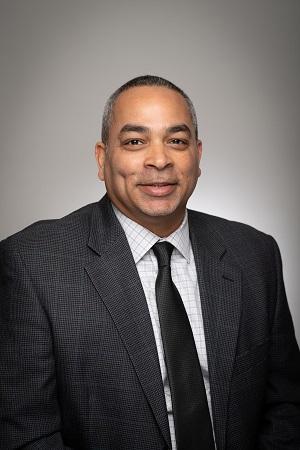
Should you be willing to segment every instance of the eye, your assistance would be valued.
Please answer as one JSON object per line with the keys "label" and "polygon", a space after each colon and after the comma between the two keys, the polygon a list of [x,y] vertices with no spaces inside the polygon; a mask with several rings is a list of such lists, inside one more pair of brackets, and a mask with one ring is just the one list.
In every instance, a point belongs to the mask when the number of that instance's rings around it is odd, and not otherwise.
{"label": "eye", "polygon": [[169,145],[173,146],[177,148],[184,148],[188,146],[189,144],[189,142],[187,140],[178,138],[173,138],[168,141]]}
{"label": "eye", "polygon": [[126,141],[125,140],[124,145],[135,146],[143,144],[143,141],[139,139],[131,139]]}
{"label": "eye", "polygon": [[170,141],[170,142],[174,144],[184,144],[185,142],[184,141],[180,139],[175,139],[175,138]]}

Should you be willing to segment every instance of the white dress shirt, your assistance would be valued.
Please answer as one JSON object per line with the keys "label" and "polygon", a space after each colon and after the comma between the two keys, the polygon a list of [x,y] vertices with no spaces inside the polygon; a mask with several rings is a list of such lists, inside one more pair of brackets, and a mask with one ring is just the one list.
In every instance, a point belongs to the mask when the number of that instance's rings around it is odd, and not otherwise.
{"label": "white dress shirt", "polygon": [[211,401],[206,348],[201,305],[197,276],[193,252],[189,236],[188,217],[186,212],[184,219],[180,227],[166,238],[161,238],[142,226],[133,221],[123,214],[113,205],[114,211],[126,235],[142,284],[147,302],[155,338],[158,354],[164,389],[166,403],[172,444],[172,450],[176,450],[176,445],[173,414],[169,383],[168,381],[162,341],[160,329],[159,317],[157,308],[155,290],[155,284],[158,271],[157,262],[152,247],[157,241],[169,241],[174,247],[171,258],[171,271],[172,279],[180,294],[188,316],[193,334],[203,376],[210,413],[211,415]]}

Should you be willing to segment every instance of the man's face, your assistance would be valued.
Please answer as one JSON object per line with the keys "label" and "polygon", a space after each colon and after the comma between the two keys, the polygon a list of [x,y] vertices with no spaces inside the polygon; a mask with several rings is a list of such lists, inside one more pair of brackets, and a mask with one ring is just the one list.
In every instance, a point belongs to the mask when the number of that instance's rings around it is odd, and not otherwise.
{"label": "man's face", "polygon": [[109,138],[107,146],[102,143],[96,144],[96,157],[98,162],[100,179],[105,181],[107,192],[112,202],[128,217],[161,236],[171,232],[179,226],[183,218],[187,201],[194,189],[200,172],[199,165],[201,154],[201,142],[197,142],[191,116],[184,98],[178,92],[162,87],[151,87],[145,86],[132,88],[122,93],[115,103],[112,122],[109,132]]}

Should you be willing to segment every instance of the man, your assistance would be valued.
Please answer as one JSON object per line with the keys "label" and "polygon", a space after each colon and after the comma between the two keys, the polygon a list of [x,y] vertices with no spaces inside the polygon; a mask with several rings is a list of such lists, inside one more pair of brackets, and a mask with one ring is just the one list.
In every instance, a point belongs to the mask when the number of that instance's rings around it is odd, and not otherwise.
{"label": "man", "polygon": [[190,100],[178,87],[159,77],[146,76],[133,79],[117,90],[108,101],[103,118],[102,141],[95,145],[100,179],[106,183],[107,195],[98,203],[89,205],[59,220],[39,222],[1,243],[0,362],[0,429],[1,449],[69,449],[108,450],[211,449],[215,447],[219,450],[300,449],[300,358],[284,290],[279,249],[272,238],[247,226],[186,209],[186,204],[195,187],[200,171],[201,143],[197,136],[196,116]]}

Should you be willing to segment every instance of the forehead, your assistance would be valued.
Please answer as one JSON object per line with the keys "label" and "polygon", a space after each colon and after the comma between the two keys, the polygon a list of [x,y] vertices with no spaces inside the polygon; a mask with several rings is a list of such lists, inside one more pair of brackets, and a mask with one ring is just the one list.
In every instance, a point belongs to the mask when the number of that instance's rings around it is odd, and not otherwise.
{"label": "forehead", "polygon": [[179,93],[166,87],[146,86],[142,86],[129,89],[120,94],[115,103],[113,110],[113,120],[112,127],[119,125],[121,126],[128,122],[152,126],[165,126],[178,123],[186,123],[191,126],[192,120],[185,98]]}

